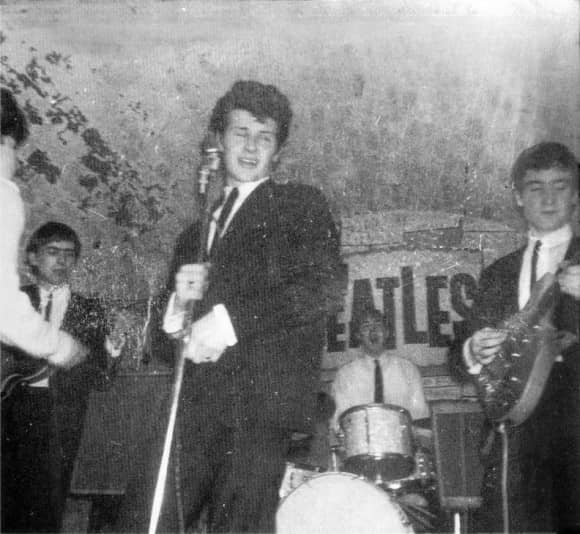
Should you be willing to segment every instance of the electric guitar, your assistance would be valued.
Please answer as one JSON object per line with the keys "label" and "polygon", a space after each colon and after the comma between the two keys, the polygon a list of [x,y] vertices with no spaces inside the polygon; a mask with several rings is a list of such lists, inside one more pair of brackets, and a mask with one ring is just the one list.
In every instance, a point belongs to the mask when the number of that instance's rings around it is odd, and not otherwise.
{"label": "electric guitar", "polygon": [[[110,329],[106,327],[107,321],[102,308],[96,299],[81,299],[73,294],[69,303],[62,325],[62,329],[84,345],[93,349],[102,345],[104,350],[105,336],[106,330],[110,330],[108,337],[116,348],[122,350],[128,333],[137,320],[128,311],[116,310],[109,319],[111,324]],[[1,363],[0,374],[1,395],[0,400],[3,401],[9,397],[18,386],[32,383],[51,376],[58,369],[49,364],[46,359],[35,358],[14,347],[0,346]],[[99,364],[88,359],[81,364],[86,372],[92,372],[104,385],[109,382],[108,372],[111,365],[109,361]]]}
{"label": "electric guitar", "polygon": [[555,274],[547,273],[533,286],[530,298],[524,308],[501,323],[498,328],[506,332],[507,336],[499,352],[492,362],[484,366],[476,379],[476,388],[485,412],[490,419],[497,421],[508,421],[515,425],[523,423],[533,412],[544,389],[556,356],[579,339],[571,333],[556,330],[552,323],[552,318],[559,296],[559,287]]}
{"label": "electric guitar", "polygon": [[17,386],[32,383],[48,377],[52,374],[53,368],[49,365],[45,359],[39,359],[27,356],[15,357],[4,350],[2,350],[1,367],[1,395],[0,400],[3,401],[11,395]]}

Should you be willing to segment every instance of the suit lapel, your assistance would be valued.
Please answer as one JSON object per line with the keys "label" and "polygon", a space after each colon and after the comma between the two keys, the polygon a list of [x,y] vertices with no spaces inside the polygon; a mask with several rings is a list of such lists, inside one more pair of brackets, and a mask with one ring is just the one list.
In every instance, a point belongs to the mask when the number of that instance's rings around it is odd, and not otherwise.
{"label": "suit lapel", "polygon": [[268,210],[267,208],[273,193],[270,179],[261,184],[247,197],[242,205],[234,215],[224,234],[220,239],[216,246],[212,255],[219,255],[220,249],[227,248],[233,243],[238,244],[244,241],[238,237],[250,229],[266,224]]}
{"label": "suit lapel", "polygon": [[29,298],[32,305],[37,312],[40,307],[40,293],[38,285],[26,285],[21,288],[22,291],[27,294]]}

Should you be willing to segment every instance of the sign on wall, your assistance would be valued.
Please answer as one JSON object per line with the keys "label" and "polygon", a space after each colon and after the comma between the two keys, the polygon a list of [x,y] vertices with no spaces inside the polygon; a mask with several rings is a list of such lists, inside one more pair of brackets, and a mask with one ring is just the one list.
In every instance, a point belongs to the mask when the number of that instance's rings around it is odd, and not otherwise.
{"label": "sign on wall", "polygon": [[447,363],[449,347],[455,340],[464,338],[467,333],[468,321],[482,266],[503,253],[503,247],[514,249],[512,231],[481,225],[481,221],[466,221],[460,216],[443,213],[390,212],[360,215],[343,221],[342,234],[343,258],[348,267],[348,283],[342,311],[328,320],[327,349],[323,359],[323,382],[331,380],[337,368],[356,357],[359,345],[356,335],[356,325],[362,311],[370,305],[384,313],[388,334],[385,349],[398,356],[407,358],[420,367],[429,398],[454,397],[467,393],[450,377]]}
{"label": "sign on wall", "polygon": [[445,365],[448,347],[453,339],[460,336],[471,307],[476,288],[480,265],[479,251],[397,250],[393,251],[381,251],[345,256],[349,271],[348,286],[344,310],[330,321],[324,368],[334,368],[352,358],[352,352],[358,345],[355,334],[357,319],[363,309],[371,305],[383,312],[388,329],[387,348],[423,367]]}

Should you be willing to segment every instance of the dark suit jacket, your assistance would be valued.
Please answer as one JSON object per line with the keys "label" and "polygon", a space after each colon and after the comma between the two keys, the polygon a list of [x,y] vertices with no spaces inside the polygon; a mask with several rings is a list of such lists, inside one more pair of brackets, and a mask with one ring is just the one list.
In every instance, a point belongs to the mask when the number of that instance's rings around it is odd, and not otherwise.
{"label": "dark suit jacket", "polygon": [[[541,530],[553,530],[551,521],[566,526],[580,524],[580,508],[577,503],[580,492],[580,343],[577,342],[562,353],[564,362],[555,362],[538,404],[528,419],[519,426],[509,428],[510,468],[510,487],[518,496],[518,512],[513,514],[517,524],[511,528],[528,530],[531,513],[547,523]],[[525,248],[522,248],[496,261],[482,272],[478,293],[472,309],[471,333],[486,326],[497,327],[500,322],[518,311],[518,280]],[[501,440],[496,438],[483,460],[488,469],[482,492],[484,503],[482,510],[486,518],[485,530],[495,529],[494,521],[502,516],[498,498],[500,494],[498,478],[493,475],[502,458]],[[560,294],[553,318],[554,325],[561,330],[566,330],[578,336],[580,325],[580,302],[569,295]],[[565,258],[570,260],[580,252],[580,237],[572,240]],[[455,358],[460,362],[462,345],[459,341],[455,347]],[[481,435],[484,440],[489,436],[490,422],[486,422]],[[519,461],[524,461],[523,472],[518,472]],[[554,488],[547,480],[555,480]]]}
{"label": "dark suit jacket", "polygon": [[[472,317],[472,333],[485,326],[496,327],[500,322],[518,311],[518,281],[525,248],[521,248],[516,251],[500,259],[484,270],[480,278],[478,295],[474,303]],[[561,294],[555,311],[554,323],[557,328],[578,335],[580,316],[580,303],[570,296]],[[571,260],[575,255],[580,253],[580,238],[576,237],[572,240],[566,254],[565,259]],[[578,344],[564,352],[566,362],[571,364],[580,357],[572,358],[573,350],[578,356]]]}
{"label": "dark suit jacket", "polygon": [[[454,340],[449,353],[449,362],[451,370],[459,380],[464,380],[468,378],[462,356],[463,345],[467,337],[483,327],[497,327],[502,321],[518,312],[518,284],[525,247],[523,247],[501,258],[483,270],[479,282],[478,291],[471,310],[469,324],[462,338]],[[554,315],[554,323],[557,328],[568,331],[579,337],[580,305],[574,298],[561,294]],[[580,366],[580,358],[572,356],[580,350],[578,342],[564,352],[567,365],[573,366],[577,370]],[[564,259],[570,260],[580,252],[580,237],[575,237],[571,242]]]}
{"label": "dark suit jacket", "polygon": [[[316,189],[303,185],[279,185],[269,180],[256,188],[235,215],[225,234],[212,251],[210,283],[203,304],[203,313],[220,302],[228,311],[239,341],[234,347],[228,348],[217,363],[195,365],[188,361],[183,399],[205,408],[228,425],[263,424],[295,429],[307,429],[312,418],[318,384],[320,359],[324,345],[325,320],[328,309],[340,294],[339,241],[337,232],[323,195]],[[197,226],[186,230],[177,244],[173,272],[181,265],[195,262],[198,239]]]}

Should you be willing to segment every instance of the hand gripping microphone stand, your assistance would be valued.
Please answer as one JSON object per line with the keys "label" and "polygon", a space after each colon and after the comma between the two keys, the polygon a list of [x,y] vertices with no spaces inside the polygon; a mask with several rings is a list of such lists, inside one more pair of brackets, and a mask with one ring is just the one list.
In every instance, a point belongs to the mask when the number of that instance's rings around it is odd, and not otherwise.
{"label": "hand gripping microphone stand", "polygon": [[[161,511],[167,478],[170,456],[175,429],[176,419],[185,365],[185,351],[187,344],[187,339],[200,301],[190,301],[185,318],[175,366],[168,425],[165,438],[161,461],[154,496],[148,534],[156,534]],[[215,143],[206,143],[207,147],[204,150],[204,162],[200,168],[198,180],[200,205],[199,209],[201,226],[199,244],[196,261],[201,264],[206,258],[206,245],[209,229],[210,213],[208,213],[207,190],[210,178],[217,174],[220,161],[219,150],[215,147]]]}

